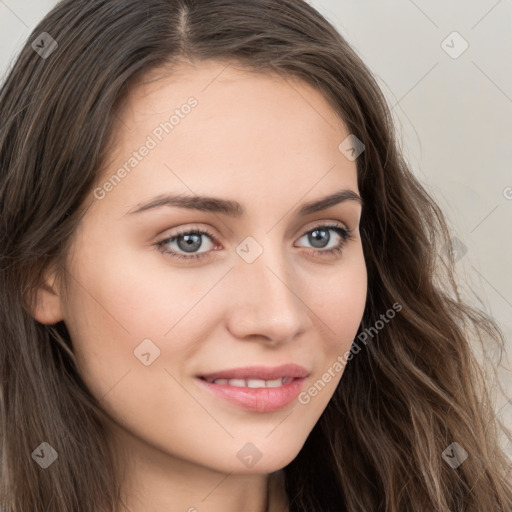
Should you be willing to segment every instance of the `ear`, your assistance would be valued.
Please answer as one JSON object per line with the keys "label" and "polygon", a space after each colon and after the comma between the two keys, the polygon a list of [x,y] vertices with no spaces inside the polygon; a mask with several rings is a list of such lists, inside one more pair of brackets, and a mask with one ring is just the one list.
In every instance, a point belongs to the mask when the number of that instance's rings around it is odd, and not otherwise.
{"label": "ear", "polygon": [[39,323],[51,325],[63,320],[63,315],[61,297],[58,289],[56,286],[56,273],[51,269],[45,277],[44,281],[35,293],[34,304],[32,311],[32,315]]}

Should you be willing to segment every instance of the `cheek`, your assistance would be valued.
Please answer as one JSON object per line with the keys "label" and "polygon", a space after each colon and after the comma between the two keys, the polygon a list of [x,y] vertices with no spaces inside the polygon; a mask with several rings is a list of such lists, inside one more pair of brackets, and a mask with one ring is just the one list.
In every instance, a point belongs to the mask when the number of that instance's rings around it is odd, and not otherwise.
{"label": "cheek", "polygon": [[324,340],[328,340],[329,352],[342,350],[348,350],[356,334],[364,312],[367,295],[367,271],[361,251],[338,270],[332,273],[329,279],[323,282],[322,286],[313,287],[309,295],[312,304],[316,304],[315,311],[318,317],[319,326],[325,334]]}
{"label": "cheek", "polygon": [[304,417],[311,420],[305,423],[311,430],[333,396],[341,380],[350,354],[350,350],[359,327],[364,311],[366,300],[367,277],[364,266],[359,269],[345,274],[341,273],[318,298],[316,312],[319,318],[317,322],[317,330],[320,334],[318,347],[314,354],[318,363],[315,369],[315,378],[310,380],[298,397],[298,407]]}
{"label": "cheek", "polygon": [[191,274],[184,269],[170,269],[165,263],[163,256],[148,253],[141,259],[134,250],[115,254],[111,248],[108,254],[83,250],[70,272],[74,278],[72,282],[73,287],[70,299],[65,305],[65,321],[73,341],[74,350],[81,374],[96,396],[102,396],[129,371],[133,372],[148,368],[143,361],[151,361],[151,368],[164,369],[163,357],[164,351],[167,362],[172,361],[173,368],[181,369],[180,361],[185,360],[198,349],[200,336],[194,334],[194,327],[198,330],[212,310],[210,301],[202,301],[211,287],[212,276],[197,277],[198,270],[194,271],[194,287],[190,286]]}
{"label": "cheek", "polygon": [[333,275],[328,284],[322,287],[317,287],[309,295],[311,304],[315,304],[316,322],[316,328],[319,333],[320,345],[317,352],[321,365],[316,369],[318,380],[313,383],[313,387],[306,390],[307,395],[302,403],[306,404],[312,402],[309,406],[320,411],[326,406],[341,378],[347,363],[347,358],[361,322],[365,307],[367,295],[367,273],[361,250],[359,257],[355,258]]}

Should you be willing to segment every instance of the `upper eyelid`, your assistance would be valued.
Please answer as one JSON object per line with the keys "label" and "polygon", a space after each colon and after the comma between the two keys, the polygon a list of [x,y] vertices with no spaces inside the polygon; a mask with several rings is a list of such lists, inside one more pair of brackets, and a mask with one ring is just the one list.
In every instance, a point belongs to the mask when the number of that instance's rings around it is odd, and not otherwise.
{"label": "upper eyelid", "polygon": [[[189,227],[181,228],[175,233],[168,234],[161,240],[164,241],[191,233],[192,232],[201,232],[206,231],[206,234],[217,242],[220,237],[209,227],[205,228],[198,225],[192,225]],[[312,221],[302,228],[298,235],[301,237],[312,230],[321,227],[329,225],[335,225],[348,231],[353,231],[345,222],[333,220],[324,220],[322,221]]]}

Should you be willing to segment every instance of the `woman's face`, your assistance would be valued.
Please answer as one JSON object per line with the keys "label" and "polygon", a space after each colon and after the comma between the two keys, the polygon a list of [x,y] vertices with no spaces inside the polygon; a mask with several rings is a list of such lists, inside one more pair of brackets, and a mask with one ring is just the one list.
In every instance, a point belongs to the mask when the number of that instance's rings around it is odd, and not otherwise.
{"label": "woman's face", "polygon": [[[135,88],[122,112],[108,164],[90,195],[91,204],[75,234],[69,260],[70,297],[60,296],[58,306],[47,306],[68,326],[82,378],[122,431],[130,453],[148,460],[175,461],[183,467],[192,464],[228,473],[269,473],[284,466],[296,456],[335,391],[344,370],[339,361],[350,347],[362,318],[366,297],[367,275],[359,231],[361,204],[355,199],[321,201],[346,189],[358,195],[356,163],[338,147],[350,135],[321,94],[303,82],[239,70],[211,61],[175,69],[171,75]],[[202,377],[227,370],[223,380],[208,384]],[[176,198],[159,206],[143,207],[166,195]],[[352,231],[352,239],[343,242],[343,229]]]}

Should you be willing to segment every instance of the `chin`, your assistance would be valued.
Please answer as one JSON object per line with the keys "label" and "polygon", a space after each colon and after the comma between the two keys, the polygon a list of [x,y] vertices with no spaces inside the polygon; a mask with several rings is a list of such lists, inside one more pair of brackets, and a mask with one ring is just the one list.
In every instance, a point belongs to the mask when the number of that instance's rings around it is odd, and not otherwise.
{"label": "chin", "polygon": [[243,444],[241,448],[237,448],[234,454],[236,458],[235,463],[229,465],[228,471],[240,474],[268,474],[282,469],[295,459],[303,446],[303,442],[299,442],[289,446],[283,446],[280,440],[271,440],[271,434],[268,439],[264,440],[259,445],[257,441],[253,443],[249,442]]}

